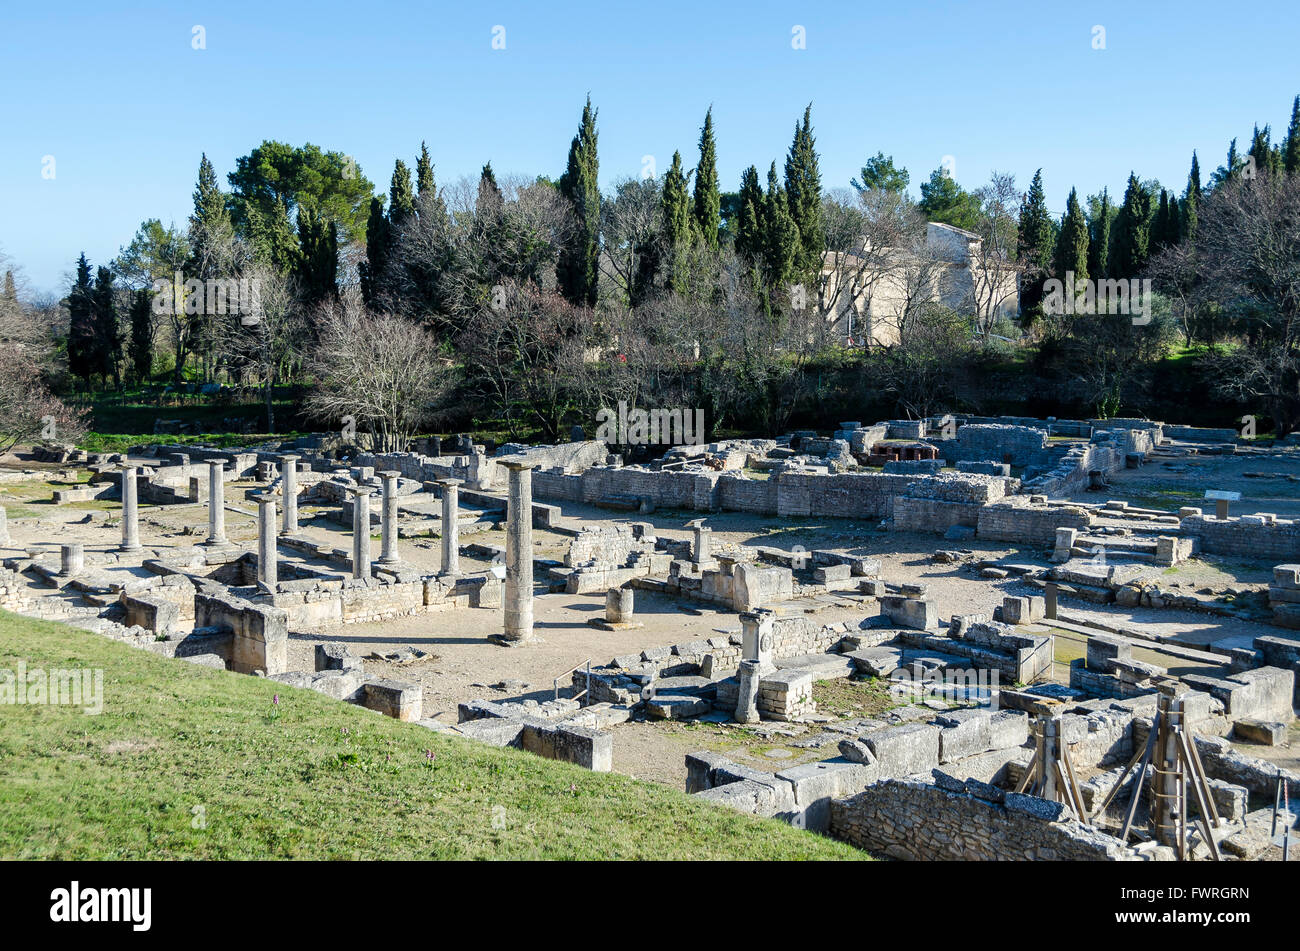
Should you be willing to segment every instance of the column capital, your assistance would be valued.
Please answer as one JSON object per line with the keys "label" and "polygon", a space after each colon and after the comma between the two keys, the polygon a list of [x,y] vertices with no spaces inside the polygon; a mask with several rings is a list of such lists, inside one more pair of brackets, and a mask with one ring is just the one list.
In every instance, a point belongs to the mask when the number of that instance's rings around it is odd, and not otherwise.
{"label": "column capital", "polygon": [[503,460],[497,460],[498,464],[503,466],[513,471],[522,471],[531,470],[537,468],[537,463],[533,461],[516,458],[508,458]]}

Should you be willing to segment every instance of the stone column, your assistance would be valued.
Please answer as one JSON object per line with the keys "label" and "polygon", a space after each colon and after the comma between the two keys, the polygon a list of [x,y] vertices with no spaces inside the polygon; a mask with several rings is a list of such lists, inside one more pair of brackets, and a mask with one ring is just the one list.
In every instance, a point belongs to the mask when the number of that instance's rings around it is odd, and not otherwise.
{"label": "stone column", "polygon": [[7,545],[11,542],[7,524],[7,515],[4,506],[0,504],[0,545]]}
{"label": "stone column", "polygon": [[63,577],[72,577],[81,573],[84,568],[84,546],[79,543],[61,545],[61,565],[59,574]]}
{"label": "stone column", "polygon": [[458,493],[462,480],[449,478],[438,480],[438,484],[442,487],[442,554],[441,569],[438,573],[440,577],[454,578],[459,575],[458,522]]}
{"label": "stone column", "polygon": [[694,536],[692,551],[692,562],[697,565],[704,564],[711,560],[710,545],[712,528],[697,524],[693,526]]}
{"label": "stone column", "polygon": [[275,497],[269,493],[262,493],[254,497],[259,506],[258,515],[258,584],[266,591],[275,593],[277,585],[277,545]]}
{"label": "stone column", "polygon": [[397,552],[397,542],[398,500],[397,489],[400,472],[391,470],[378,473],[382,480],[382,549],[379,563],[386,565],[394,565],[401,562]]}
{"label": "stone column", "polygon": [[606,622],[610,624],[626,624],[633,622],[634,610],[634,601],[633,588],[610,588],[607,593],[606,602]]}
{"label": "stone column", "polygon": [[131,552],[140,550],[137,501],[137,468],[127,467],[122,470],[122,540],[120,551]]}
{"label": "stone column", "polygon": [[738,676],[739,688],[737,705],[734,715],[735,722],[751,723],[760,721],[757,703],[761,676],[758,662],[753,660],[743,660],[740,665]]}
{"label": "stone column", "polygon": [[1050,582],[1045,585],[1044,593],[1045,595],[1045,609],[1044,613],[1046,619],[1057,619],[1059,586],[1054,582]]}
{"label": "stone column", "polygon": [[295,535],[299,532],[298,523],[298,499],[297,466],[301,456],[289,454],[282,457],[283,520],[281,532],[285,535]]}
{"label": "stone column", "polygon": [[354,491],[353,534],[353,577],[370,579],[371,575],[370,533],[370,496],[374,490],[371,486],[359,485]]}
{"label": "stone column", "polygon": [[531,477],[533,463],[516,460],[504,463],[509,470],[508,490],[506,554],[506,573],[504,599],[504,641],[511,643],[526,643],[533,640],[533,587]]}
{"label": "stone column", "polygon": [[775,669],[771,659],[773,647],[773,628],[775,616],[771,610],[759,610],[739,614],[742,627],[742,655],[744,660],[756,662],[759,673],[767,673]]}
{"label": "stone column", "polygon": [[209,535],[205,544],[215,547],[223,547],[229,545],[225,532],[224,497],[224,464],[223,460],[209,460],[208,496],[209,514]]}

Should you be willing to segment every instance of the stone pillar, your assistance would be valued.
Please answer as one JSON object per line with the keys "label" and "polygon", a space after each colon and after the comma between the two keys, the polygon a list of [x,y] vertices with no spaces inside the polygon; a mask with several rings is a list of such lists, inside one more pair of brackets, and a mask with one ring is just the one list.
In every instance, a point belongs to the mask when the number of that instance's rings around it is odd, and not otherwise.
{"label": "stone pillar", "polygon": [[462,480],[449,478],[438,480],[438,484],[442,487],[442,554],[441,569],[438,573],[440,577],[454,578],[459,575],[458,507],[458,493]]}
{"label": "stone pillar", "polygon": [[209,535],[205,544],[215,547],[223,547],[230,544],[225,534],[224,497],[224,464],[222,460],[214,459],[209,461],[208,497],[209,513]]}
{"label": "stone pillar", "polygon": [[122,540],[120,551],[131,552],[140,550],[137,499],[137,468],[127,467],[122,470]]}
{"label": "stone pillar", "polygon": [[1216,520],[1227,520],[1229,517],[1229,500],[1225,499],[1216,499]]}
{"label": "stone pillar", "polygon": [[531,474],[534,463],[519,461],[504,462],[509,471],[508,489],[506,556],[507,560],[504,599],[504,641],[511,643],[526,643],[533,640],[533,570],[532,547]]}
{"label": "stone pillar", "polygon": [[758,660],[743,660],[740,665],[738,676],[739,688],[737,705],[734,715],[735,722],[746,723],[758,722],[760,718],[757,703],[761,676]]}
{"label": "stone pillar", "polygon": [[281,532],[285,535],[295,535],[299,532],[298,521],[298,498],[297,467],[301,456],[289,454],[282,457],[283,520]]}
{"label": "stone pillar", "polygon": [[7,524],[7,515],[4,506],[0,504],[0,545],[7,545],[11,542]]}
{"label": "stone pillar", "polygon": [[1059,590],[1057,583],[1048,582],[1045,586],[1045,618],[1053,620],[1057,618],[1057,602]]}
{"label": "stone pillar", "polygon": [[61,545],[61,565],[59,574],[63,577],[72,577],[81,573],[84,568],[84,547],[80,542]]}
{"label": "stone pillar", "polygon": [[434,457],[441,457],[442,453],[442,441],[440,436],[433,436],[429,438],[430,455]]}
{"label": "stone pillar", "polygon": [[275,497],[269,493],[262,493],[254,497],[259,506],[258,515],[258,584],[266,591],[275,593],[277,585],[277,545]]}
{"label": "stone pillar", "polygon": [[606,621],[611,624],[625,624],[633,621],[634,613],[634,603],[633,588],[610,588],[607,593],[606,602]]}
{"label": "stone pillar", "polygon": [[382,549],[379,563],[386,565],[393,565],[401,563],[397,551],[398,494],[397,489],[400,472],[391,470],[378,473],[382,480]]}
{"label": "stone pillar", "polygon": [[371,486],[359,485],[354,491],[353,532],[353,578],[371,578],[370,539],[370,496],[374,490]]}
{"label": "stone pillar", "polygon": [[711,560],[710,545],[712,529],[696,523],[693,527],[694,535],[692,550],[692,562],[697,565],[704,564]]}
{"label": "stone pillar", "polygon": [[767,673],[775,669],[772,662],[774,614],[769,609],[740,613],[740,619],[742,626],[742,655],[744,660],[756,662],[760,673]]}

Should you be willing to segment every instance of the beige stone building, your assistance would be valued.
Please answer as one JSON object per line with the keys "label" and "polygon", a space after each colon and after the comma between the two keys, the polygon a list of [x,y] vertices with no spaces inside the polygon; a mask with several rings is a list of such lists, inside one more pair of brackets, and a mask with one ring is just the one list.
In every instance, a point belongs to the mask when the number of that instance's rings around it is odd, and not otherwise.
{"label": "beige stone building", "polygon": [[929,305],[939,304],[964,313],[975,314],[980,325],[985,328],[998,317],[1016,315],[1019,306],[1017,272],[1014,262],[984,253],[980,235],[947,224],[928,222],[923,246],[915,248],[873,248],[866,244],[855,254],[828,252],[823,260],[821,304],[833,336],[856,345],[889,345],[898,343],[905,334],[909,321]]}

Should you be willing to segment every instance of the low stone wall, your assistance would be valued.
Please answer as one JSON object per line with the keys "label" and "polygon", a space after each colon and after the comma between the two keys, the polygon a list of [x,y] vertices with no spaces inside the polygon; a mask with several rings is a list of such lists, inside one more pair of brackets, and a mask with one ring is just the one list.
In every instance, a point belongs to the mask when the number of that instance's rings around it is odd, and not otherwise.
{"label": "low stone wall", "polygon": [[1055,544],[1056,529],[1061,527],[1084,529],[1092,524],[1093,518],[1087,509],[1075,505],[1049,502],[1043,496],[1013,496],[979,508],[977,520],[977,537],[990,540],[1051,546]]}
{"label": "low stone wall", "polygon": [[935,770],[932,778],[887,779],[873,784],[855,796],[831,801],[829,835],[868,851],[904,860],[1016,860],[1105,861],[1130,860],[1139,857],[1116,838],[1085,827],[1068,817],[1063,804],[1003,790],[983,783],[962,782]]}
{"label": "low stone wall", "polygon": [[1180,522],[1182,534],[1200,539],[1200,550],[1207,553],[1284,561],[1300,560],[1300,521],[1281,519],[1267,513],[1222,519],[1202,514],[1184,516]]}

